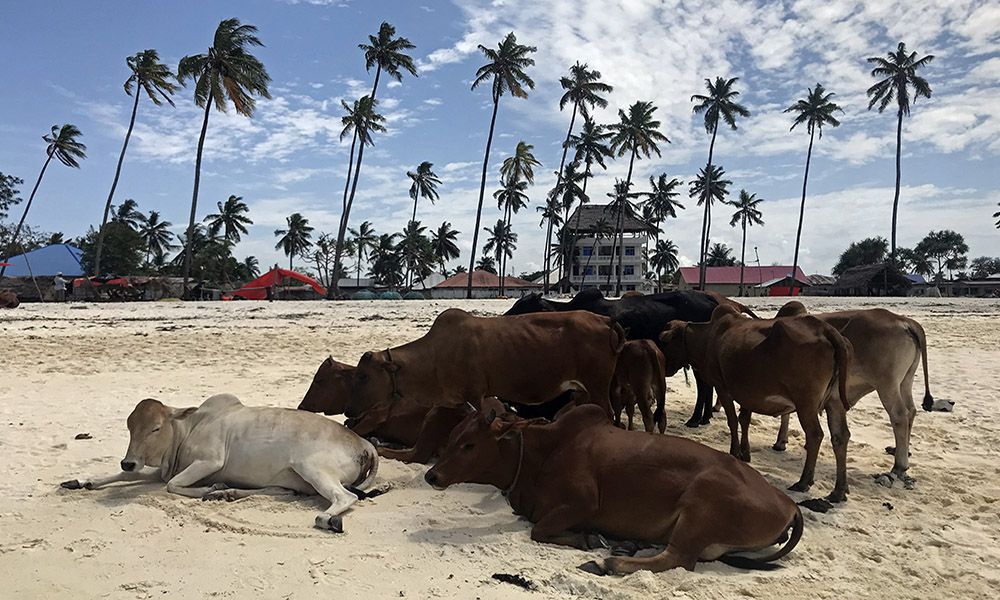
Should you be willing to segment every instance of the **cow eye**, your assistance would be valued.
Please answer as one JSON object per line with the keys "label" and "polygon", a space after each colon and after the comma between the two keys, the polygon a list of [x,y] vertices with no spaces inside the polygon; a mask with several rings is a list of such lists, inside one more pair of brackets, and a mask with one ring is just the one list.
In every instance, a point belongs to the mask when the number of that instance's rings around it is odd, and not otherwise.
{"label": "cow eye", "polygon": [[153,431],[150,432],[154,433],[160,430],[161,428],[162,427],[157,427],[151,430]]}
{"label": "cow eye", "polygon": [[460,448],[461,450],[466,451],[470,450],[475,446],[471,443],[464,443]]}

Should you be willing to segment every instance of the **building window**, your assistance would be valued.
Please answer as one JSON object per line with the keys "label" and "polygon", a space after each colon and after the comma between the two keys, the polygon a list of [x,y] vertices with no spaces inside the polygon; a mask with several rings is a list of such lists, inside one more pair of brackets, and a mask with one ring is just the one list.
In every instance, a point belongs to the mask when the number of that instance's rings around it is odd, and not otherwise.
{"label": "building window", "polygon": [[626,246],[625,249],[625,256],[635,256],[635,246]]}
{"label": "building window", "polygon": [[[635,265],[624,265],[623,268],[623,274],[626,275],[634,275],[635,273]],[[627,249],[626,247],[626,251],[627,253]]]}
{"label": "building window", "polygon": [[587,246],[582,248],[582,253],[581,251],[582,256],[586,256],[587,257],[592,256],[592,253],[593,249],[591,246]]}
{"label": "building window", "polygon": [[636,290],[636,286],[634,285],[626,285],[625,287],[626,291],[634,291]]}
{"label": "building window", "polygon": [[599,249],[599,256],[611,256],[612,254],[612,247],[610,246],[601,246]]}
{"label": "building window", "polygon": [[575,265],[574,265],[572,270],[572,274],[575,276],[578,276],[579,274],[579,266]]}
{"label": "building window", "polygon": [[598,275],[608,275],[610,272],[610,267],[607,265],[600,265],[598,271]]}
{"label": "building window", "polygon": [[585,269],[585,275],[590,276],[594,275],[594,267],[592,266],[586,266]]}

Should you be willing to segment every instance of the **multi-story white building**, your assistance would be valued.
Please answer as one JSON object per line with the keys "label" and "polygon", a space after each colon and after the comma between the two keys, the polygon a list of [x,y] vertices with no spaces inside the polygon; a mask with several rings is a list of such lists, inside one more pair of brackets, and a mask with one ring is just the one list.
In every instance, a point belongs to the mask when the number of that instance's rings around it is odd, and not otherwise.
{"label": "multi-story white building", "polygon": [[[597,287],[607,295],[614,294],[617,282],[618,258],[621,254],[621,292],[632,291],[650,292],[652,287],[644,277],[648,270],[644,252],[648,239],[648,232],[642,222],[635,218],[627,215],[623,217],[624,240],[619,248],[613,232],[617,224],[617,216],[611,205],[584,205],[577,208],[564,225],[564,231],[571,232],[578,227],[578,235],[569,269],[569,280],[572,287],[578,290]],[[597,226],[603,218],[611,229],[598,239]]]}

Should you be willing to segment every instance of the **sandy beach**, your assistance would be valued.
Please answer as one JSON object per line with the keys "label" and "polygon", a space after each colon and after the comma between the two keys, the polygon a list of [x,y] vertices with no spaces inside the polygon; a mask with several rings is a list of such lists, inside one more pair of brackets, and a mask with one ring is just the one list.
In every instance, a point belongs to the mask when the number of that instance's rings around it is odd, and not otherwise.
{"label": "sandy beach", "polygon": [[[883,447],[893,444],[888,419],[875,394],[865,398],[847,415],[853,436],[848,452],[849,502],[826,514],[807,513],[804,539],[775,572],[747,573],[716,563],[699,564],[698,570],[599,578],[575,570],[594,554],[533,543],[527,535],[531,524],[514,516],[497,489],[469,484],[435,492],[421,480],[426,467],[383,460],[378,477],[395,488],[384,496],[361,502],[345,515],[346,534],[332,534],[311,528],[320,500],[255,497],[232,503],[208,503],[167,494],[158,484],[73,492],[58,488],[60,480],[115,472],[129,439],[124,420],[139,399],[152,396],[172,406],[195,406],[211,394],[232,391],[247,404],[295,407],[326,355],[353,364],[362,352],[408,342],[427,330],[436,314],[452,305],[490,315],[505,311],[511,301],[184,303],[29,305],[0,313],[0,449],[5,477],[0,482],[0,597],[9,598],[672,598],[995,598],[1000,585],[1000,424],[997,414],[997,374],[1000,370],[1000,301],[935,299],[805,299],[812,311],[880,305],[919,320],[927,330],[934,396],[957,401],[954,413],[918,413],[914,427],[910,474],[918,480],[914,490],[879,488],[871,477],[892,467]],[[778,420],[756,416],[752,428],[753,466],[782,489],[797,479],[804,455],[802,435],[794,425],[787,453],[770,450]],[[671,379],[667,398],[668,432],[694,438],[720,450],[728,449],[728,433],[721,415],[708,428],[683,428],[696,396],[680,376]],[[832,488],[834,461],[827,437],[822,446],[813,497]],[[537,585],[535,593],[490,579],[496,573],[519,573]],[[761,316],[774,314],[782,299],[747,301]],[[921,373],[914,388],[924,389]]]}

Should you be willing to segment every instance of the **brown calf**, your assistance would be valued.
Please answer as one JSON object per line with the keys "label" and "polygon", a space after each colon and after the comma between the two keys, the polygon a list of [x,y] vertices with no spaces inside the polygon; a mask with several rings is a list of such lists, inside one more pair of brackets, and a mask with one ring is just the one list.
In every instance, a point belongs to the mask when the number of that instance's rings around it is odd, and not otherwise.
{"label": "brown calf", "polygon": [[[647,340],[633,340],[625,343],[617,363],[611,389],[611,405],[616,425],[621,425],[621,411],[626,410],[628,429],[632,430],[634,413],[637,404],[643,420],[645,431],[654,432],[654,421],[660,433],[664,433],[666,427],[665,406],[665,364],[663,356],[654,342]],[[657,411],[651,414],[650,406],[655,402]]]}
{"label": "brown calf", "polygon": [[699,560],[720,560],[734,565],[739,558],[725,555],[738,551],[760,551],[780,542],[791,527],[791,536],[783,547],[755,560],[740,557],[740,567],[768,568],[761,563],[777,560],[792,550],[801,537],[804,522],[797,506],[753,469],[734,458],[693,441],[677,437],[624,431],[609,422],[604,412],[596,406],[572,406],[553,423],[519,419],[504,412],[499,402],[491,398],[483,401],[483,410],[471,414],[457,427],[439,461],[424,477],[437,490],[462,482],[487,484],[502,489],[515,512],[533,522],[531,540],[586,549],[606,547],[602,537],[666,545],[664,552],[648,558],[617,556],[580,565],[587,572],[625,574],[641,570],[657,572],[678,567],[693,570]]}
{"label": "brown calf", "polygon": [[343,413],[349,398],[355,370],[354,366],[336,361],[330,356],[322,363],[314,376],[313,380],[303,399],[297,409],[313,412],[320,412],[327,415],[337,415]]}
{"label": "brown calf", "polygon": [[[830,390],[839,386],[841,400],[846,397],[850,343],[833,327],[810,315],[769,320],[744,319],[732,306],[718,306],[708,323],[673,322],[661,336],[661,346],[667,362],[667,372],[672,375],[687,364],[699,371],[718,391],[724,405],[731,436],[731,453],[749,462],[750,451],[747,433],[752,412],[775,416],[796,413],[805,434],[807,455],[800,480],[788,489],[806,492],[814,481],[815,466],[823,433],[818,414],[825,408],[837,465],[835,488],[828,498],[832,502],[844,501],[848,492],[846,473],[846,451],[850,435],[845,414],[849,406],[846,401],[826,401],[833,395]],[[738,402],[742,408],[738,424],[734,402]],[[743,432],[740,442],[737,424]]]}

